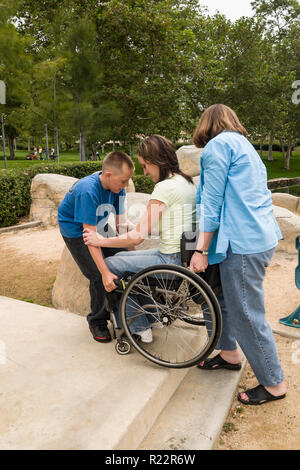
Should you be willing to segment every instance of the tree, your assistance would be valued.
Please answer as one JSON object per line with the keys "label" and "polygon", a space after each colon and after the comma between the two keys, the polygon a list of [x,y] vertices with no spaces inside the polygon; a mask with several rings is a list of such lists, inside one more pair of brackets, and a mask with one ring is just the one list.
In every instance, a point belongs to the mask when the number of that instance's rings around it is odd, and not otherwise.
{"label": "tree", "polygon": [[136,135],[143,135],[153,133],[164,133],[169,137],[175,139],[179,136],[182,128],[186,126],[187,113],[185,105],[187,99],[185,86],[193,63],[191,51],[193,42],[195,39],[192,27],[199,13],[198,2],[192,0],[183,2],[171,0],[160,1],[146,0],[129,0],[125,3],[118,0],[111,0],[103,10],[98,19],[98,41],[100,54],[104,72],[103,79],[106,93],[112,95],[117,102],[123,113],[122,124],[113,134],[122,140],[133,141]]}
{"label": "tree", "polygon": [[6,0],[0,6],[0,76],[6,85],[6,105],[0,105],[0,110],[5,116],[6,135],[8,140],[10,154],[10,158],[15,158],[14,147],[13,143],[18,134],[18,132],[22,127],[22,122],[20,118],[21,111],[24,105],[30,100],[29,89],[30,77],[31,57],[28,51],[31,42],[30,37],[22,37],[11,22],[13,14],[14,3],[9,2]]}
{"label": "tree", "polygon": [[272,77],[275,78],[276,88],[276,92],[272,94],[272,103],[277,105],[275,114],[269,106],[271,113],[276,119],[270,129],[269,159],[272,160],[272,144],[276,134],[283,143],[284,139],[287,143],[287,154],[285,156],[284,145],[282,145],[285,162],[285,167],[289,169],[289,162],[293,140],[298,138],[294,136],[294,130],[297,135],[298,122],[294,118],[294,112],[288,111],[291,107],[291,86],[293,82],[293,77],[298,76],[300,71],[299,59],[300,3],[296,0],[254,0],[251,4],[255,12],[256,18],[264,25],[265,31],[265,35],[269,40],[272,45],[272,50],[269,57],[272,57],[276,65],[272,69]]}
{"label": "tree", "polygon": [[281,39],[289,33],[291,26],[295,22],[299,22],[300,6],[298,0],[253,0],[251,4],[256,16],[264,25],[269,34],[270,34],[278,40]]}

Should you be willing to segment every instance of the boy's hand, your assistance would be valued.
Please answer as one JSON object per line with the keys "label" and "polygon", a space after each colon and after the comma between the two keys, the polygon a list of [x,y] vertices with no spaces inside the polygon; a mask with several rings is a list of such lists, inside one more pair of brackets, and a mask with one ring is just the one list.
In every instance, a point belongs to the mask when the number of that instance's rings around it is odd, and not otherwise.
{"label": "boy's hand", "polygon": [[119,278],[114,274],[109,271],[108,271],[103,274],[102,275],[102,280],[104,287],[107,292],[110,292],[116,289],[117,286],[115,285],[114,280]]}

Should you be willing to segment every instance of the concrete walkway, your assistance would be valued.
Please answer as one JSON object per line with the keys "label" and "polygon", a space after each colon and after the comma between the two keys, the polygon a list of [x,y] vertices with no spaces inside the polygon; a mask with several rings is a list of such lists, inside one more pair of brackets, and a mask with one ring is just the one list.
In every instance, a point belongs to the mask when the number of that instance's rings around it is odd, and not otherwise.
{"label": "concrete walkway", "polygon": [[115,352],[114,343],[101,344],[94,341],[88,329],[86,319],[74,314],[0,296],[0,450],[29,449],[74,449],[78,450],[101,449],[105,450],[122,449],[212,449],[229,410],[241,372],[219,371],[216,375],[196,369],[172,370],[157,366],[146,360],[135,351],[127,356],[120,356]]}

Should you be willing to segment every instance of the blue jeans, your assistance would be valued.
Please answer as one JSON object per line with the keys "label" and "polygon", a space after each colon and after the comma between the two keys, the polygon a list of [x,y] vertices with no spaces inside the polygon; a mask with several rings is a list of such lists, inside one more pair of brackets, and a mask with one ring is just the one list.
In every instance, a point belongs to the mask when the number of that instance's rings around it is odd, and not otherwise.
{"label": "blue jeans", "polygon": [[[151,250],[146,250],[123,252],[118,253],[105,259],[105,262],[109,270],[121,279],[126,272],[137,273],[148,267],[163,264],[181,265],[181,257],[180,253],[170,254],[163,254],[157,249],[149,249]],[[126,318],[128,319],[136,315],[137,308],[145,303],[150,304],[151,302],[150,298],[139,295],[130,295],[126,305]],[[149,310],[149,314],[138,315],[131,325],[130,329],[133,334],[149,328],[151,322],[155,321],[155,315],[151,315]],[[119,327],[121,327],[120,312],[118,308],[115,312],[117,322]]]}
{"label": "blue jeans", "polygon": [[278,355],[272,330],[266,319],[265,314],[263,282],[266,268],[269,264],[274,253],[275,249],[260,253],[247,255],[233,254],[229,247],[226,259],[220,265],[220,272],[223,294],[218,297],[222,312],[223,325],[222,334],[216,349],[227,350],[235,350],[239,344],[259,382],[264,386],[275,386],[282,382],[284,378]]}
{"label": "blue jeans", "polygon": [[[87,320],[90,326],[93,327],[98,325],[102,327],[107,326],[107,319],[109,318],[109,314],[105,309],[105,299],[106,293],[103,284],[101,275],[91,255],[87,246],[84,242],[82,237],[70,238],[63,236],[63,238],[67,247],[82,273],[89,281],[89,287],[91,311],[87,316]],[[102,248],[102,254],[104,258],[112,256],[120,250],[124,251],[124,248]]]}

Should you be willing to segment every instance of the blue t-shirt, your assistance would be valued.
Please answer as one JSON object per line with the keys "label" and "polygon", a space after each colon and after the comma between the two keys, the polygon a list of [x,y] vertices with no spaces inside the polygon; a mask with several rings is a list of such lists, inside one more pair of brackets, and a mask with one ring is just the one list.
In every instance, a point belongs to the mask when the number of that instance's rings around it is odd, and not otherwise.
{"label": "blue t-shirt", "polygon": [[62,235],[68,238],[72,238],[81,237],[83,233],[83,224],[97,226],[97,231],[100,231],[104,227],[111,212],[117,215],[124,213],[125,209],[125,200],[126,194],[124,188],[120,193],[116,194],[108,190],[104,189],[101,183],[100,176],[101,172],[97,172],[81,179],[74,184],[69,190],[58,208],[58,219],[60,230]]}

